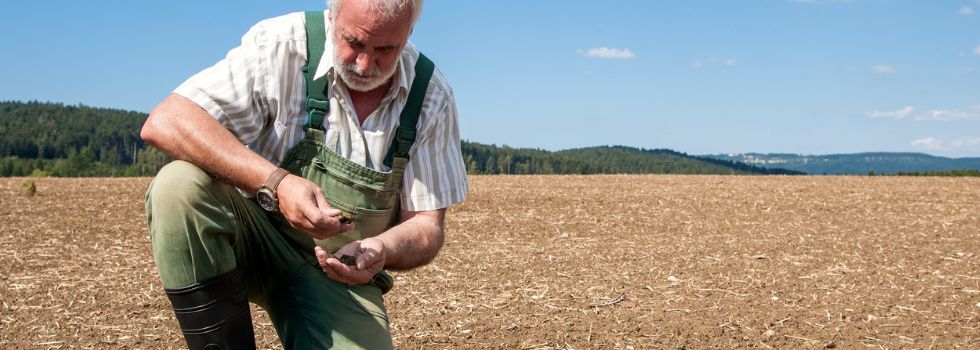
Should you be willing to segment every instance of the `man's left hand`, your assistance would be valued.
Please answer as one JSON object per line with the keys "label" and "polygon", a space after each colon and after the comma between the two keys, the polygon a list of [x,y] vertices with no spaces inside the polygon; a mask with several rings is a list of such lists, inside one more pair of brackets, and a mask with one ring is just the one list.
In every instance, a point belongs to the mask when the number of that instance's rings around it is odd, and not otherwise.
{"label": "man's left hand", "polygon": [[[387,256],[383,241],[377,238],[369,238],[352,242],[344,246],[332,255],[319,247],[315,247],[315,253],[320,266],[330,279],[350,285],[364,284],[370,282],[374,275],[380,272],[384,267]],[[345,255],[356,257],[354,266],[348,266],[338,259]]]}

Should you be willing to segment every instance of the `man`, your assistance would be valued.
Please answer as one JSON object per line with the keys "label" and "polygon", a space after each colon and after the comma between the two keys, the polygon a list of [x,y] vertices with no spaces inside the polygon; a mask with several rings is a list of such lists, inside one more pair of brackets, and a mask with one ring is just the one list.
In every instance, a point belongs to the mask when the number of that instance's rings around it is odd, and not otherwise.
{"label": "man", "polygon": [[231,349],[255,347],[246,298],[267,310],[285,348],[391,348],[387,317],[381,295],[392,287],[392,279],[383,269],[404,270],[428,264],[442,247],[445,207],[463,200],[468,190],[461,154],[454,95],[440,72],[407,40],[422,9],[422,0],[331,0],[325,19],[323,13],[297,13],[261,21],[243,36],[241,45],[230,51],[224,60],[188,79],[152,111],[140,134],[144,140],[178,160],[160,170],[147,192],[147,214],[154,254],[163,283],[190,348]]}

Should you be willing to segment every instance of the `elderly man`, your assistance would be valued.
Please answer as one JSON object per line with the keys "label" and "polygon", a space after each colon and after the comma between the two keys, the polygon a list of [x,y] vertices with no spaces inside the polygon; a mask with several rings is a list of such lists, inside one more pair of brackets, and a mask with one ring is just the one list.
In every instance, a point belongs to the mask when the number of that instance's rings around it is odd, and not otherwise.
{"label": "elderly man", "polygon": [[422,7],[422,0],[331,0],[327,12],[296,13],[261,21],[221,61],[188,79],[152,111],[140,135],[145,141],[178,159],[161,170],[147,191],[147,216],[155,259],[164,286],[190,349],[234,349],[255,347],[247,300],[267,309],[285,348],[388,348],[392,346],[382,294],[392,288],[393,280],[384,270],[408,270],[431,262],[442,245],[445,207],[463,200],[468,190],[461,154],[455,99],[444,77],[408,40]]}

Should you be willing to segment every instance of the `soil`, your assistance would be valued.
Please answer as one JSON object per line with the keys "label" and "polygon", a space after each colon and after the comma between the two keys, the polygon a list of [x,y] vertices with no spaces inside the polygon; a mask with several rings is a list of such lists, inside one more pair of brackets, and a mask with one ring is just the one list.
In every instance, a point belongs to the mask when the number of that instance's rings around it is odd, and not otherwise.
{"label": "soil", "polygon": [[345,265],[349,266],[353,266],[356,265],[356,257],[351,255],[342,255],[339,259],[339,261]]}
{"label": "soil", "polygon": [[[577,349],[716,348],[980,348],[980,178],[717,176],[609,176],[473,176],[468,200],[447,210],[445,249],[432,264],[414,271],[395,273],[395,288],[385,296],[397,348]],[[27,197],[22,190],[25,178],[0,178],[0,349],[65,348],[184,348],[182,339],[155,269],[145,222],[143,196],[150,179],[36,179],[36,195]],[[266,314],[252,306],[259,348],[282,348]]]}

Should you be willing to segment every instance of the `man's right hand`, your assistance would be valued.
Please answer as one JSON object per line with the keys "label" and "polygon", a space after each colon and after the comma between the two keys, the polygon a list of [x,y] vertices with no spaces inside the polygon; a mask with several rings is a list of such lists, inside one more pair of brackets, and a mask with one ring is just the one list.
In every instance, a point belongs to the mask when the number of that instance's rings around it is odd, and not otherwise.
{"label": "man's right hand", "polygon": [[329,205],[321,188],[307,179],[290,174],[283,179],[277,189],[280,211],[293,228],[316,239],[325,239],[347,231],[354,227],[353,223],[342,224],[340,220],[342,212]]}

